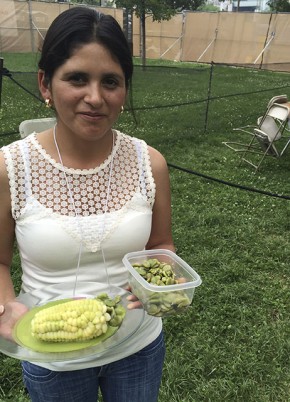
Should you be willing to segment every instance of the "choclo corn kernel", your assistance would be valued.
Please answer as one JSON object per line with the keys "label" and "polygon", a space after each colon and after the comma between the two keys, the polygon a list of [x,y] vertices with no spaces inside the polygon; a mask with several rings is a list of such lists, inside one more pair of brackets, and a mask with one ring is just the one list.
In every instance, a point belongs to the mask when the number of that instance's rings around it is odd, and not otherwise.
{"label": "choclo corn kernel", "polygon": [[41,341],[58,342],[70,342],[90,340],[106,333],[109,325],[114,326],[120,326],[125,315],[125,310],[123,306],[117,306],[120,300],[117,296],[115,299],[110,299],[107,294],[103,294],[94,299],[78,299],[54,305],[50,307],[44,308],[37,312],[31,322],[31,326],[32,336]]}

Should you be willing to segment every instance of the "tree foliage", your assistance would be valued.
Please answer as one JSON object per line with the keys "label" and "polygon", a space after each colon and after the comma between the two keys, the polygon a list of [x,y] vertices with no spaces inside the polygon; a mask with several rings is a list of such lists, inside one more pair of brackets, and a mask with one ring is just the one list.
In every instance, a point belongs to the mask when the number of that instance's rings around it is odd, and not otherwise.
{"label": "tree foliage", "polygon": [[290,12],[290,2],[289,4],[288,0],[269,0],[267,3],[271,11],[276,12]]}
{"label": "tree foliage", "polygon": [[153,21],[161,22],[163,20],[169,20],[178,12],[185,10],[195,10],[200,6],[205,3],[205,0],[116,0],[116,6],[122,8],[129,10],[135,13],[140,20],[141,48],[140,46],[141,53],[140,55],[142,59],[142,65],[145,66],[146,62],[146,16],[149,15],[151,16]]}
{"label": "tree foliage", "polygon": [[140,18],[143,14],[147,14],[152,15],[153,21],[169,20],[173,16],[178,12],[185,10],[195,10],[205,2],[205,0],[116,0],[116,6],[134,11],[136,15]]}

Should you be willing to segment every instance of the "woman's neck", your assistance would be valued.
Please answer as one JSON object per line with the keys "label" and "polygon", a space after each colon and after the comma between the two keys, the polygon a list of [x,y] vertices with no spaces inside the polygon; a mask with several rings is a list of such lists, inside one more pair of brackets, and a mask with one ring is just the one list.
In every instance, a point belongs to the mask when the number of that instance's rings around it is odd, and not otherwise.
{"label": "woman's neck", "polygon": [[64,166],[75,169],[93,169],[102,164],[110,155],[113,149],[115,137],[114,132],[111,130],[102,138],[96,141],[83,141],[80,139],[70,138],[69,140],[64,136],[58,134],[57,126],[56,125],[55,136],[54,135],[54,129],[46,131],[37,135],[37,138],[41,145],[52,158],[61,163],[61,159]]}

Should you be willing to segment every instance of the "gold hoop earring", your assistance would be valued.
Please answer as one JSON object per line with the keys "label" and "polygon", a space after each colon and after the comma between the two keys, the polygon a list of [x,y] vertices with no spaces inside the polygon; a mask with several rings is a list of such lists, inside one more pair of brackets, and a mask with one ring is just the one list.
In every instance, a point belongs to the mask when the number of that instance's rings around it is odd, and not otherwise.
{"label": "gold hoop earring", "polygon": [[45,98],[45,104],[46,108],[51,108],[52,107],[52,103],[51,99],[47,98],[46,100]]}

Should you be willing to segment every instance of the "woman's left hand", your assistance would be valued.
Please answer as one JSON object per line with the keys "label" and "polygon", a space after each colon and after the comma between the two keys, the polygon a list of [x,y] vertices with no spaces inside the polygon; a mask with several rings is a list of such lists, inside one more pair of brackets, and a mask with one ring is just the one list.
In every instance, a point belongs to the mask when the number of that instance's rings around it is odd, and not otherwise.
{"label": "woman's left hand", "polygon": [[[143,306],[141,302],[139,300],[135,295],[131,294],[132,295],[127,296],[127,300],[131,302],[127,306],[128,309],[133,309],[142,308]],[[127,287],[126,290],[129,290],[127,291],[131,292],[131,288],[129,287]]]}

